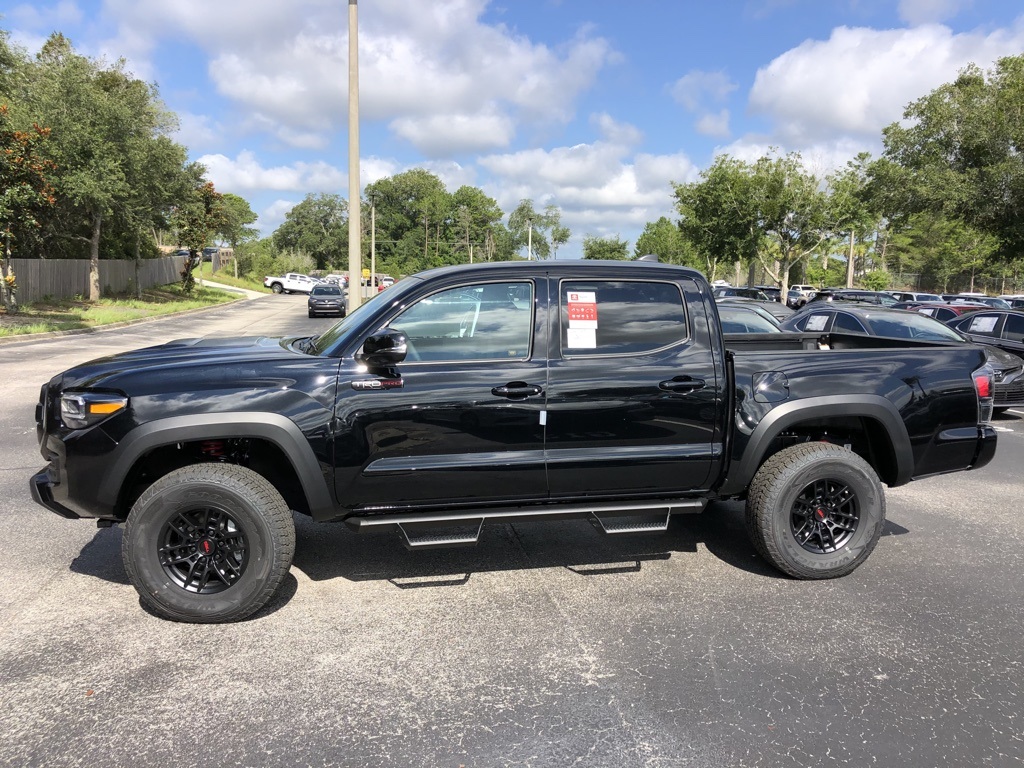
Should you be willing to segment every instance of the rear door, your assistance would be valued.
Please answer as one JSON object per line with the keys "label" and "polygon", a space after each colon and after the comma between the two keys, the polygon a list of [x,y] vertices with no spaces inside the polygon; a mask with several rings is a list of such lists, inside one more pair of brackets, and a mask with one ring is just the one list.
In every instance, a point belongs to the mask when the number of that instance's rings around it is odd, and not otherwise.
{"label": "rear door", "polygon": [[716,425],[720,423],[721,392],[706,325],[708,310],[696,281],[689,278],[657,279],[600,279],[565,277],[552,281],[553,322],[547,398],[547,442],[548,480],[552,497],[667,496],[704,487],[722,447]]}

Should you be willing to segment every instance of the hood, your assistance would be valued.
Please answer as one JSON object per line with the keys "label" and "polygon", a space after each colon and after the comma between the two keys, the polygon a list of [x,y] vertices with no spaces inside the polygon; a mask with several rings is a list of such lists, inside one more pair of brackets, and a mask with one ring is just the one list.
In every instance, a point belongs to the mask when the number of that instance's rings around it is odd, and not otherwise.
{"label": "hood", "polygon": [[1016,368],[1020,368],[1024,363],[1024,359],[1005,351],[1001,348],[990,345],[983,345],[987,360],[992,367],[997,371],[1004,371]]}
{"label": "hood", "polygon": [[150,379],[157,377],[166,384],[173,380],[193,377],[196,382],[229,376],[237,377],[243,370],[251,376],[258,376],[256,370],[260,362],[283,358],[292,358],[301,354],[288,347],[289,339],[251,336],[245,337],[180,339],[161,345],[145,348],[97,359],[67,370],[59,376],[62,388],[87,388],[94,387],[119,389],[130,381],[143,377]]}

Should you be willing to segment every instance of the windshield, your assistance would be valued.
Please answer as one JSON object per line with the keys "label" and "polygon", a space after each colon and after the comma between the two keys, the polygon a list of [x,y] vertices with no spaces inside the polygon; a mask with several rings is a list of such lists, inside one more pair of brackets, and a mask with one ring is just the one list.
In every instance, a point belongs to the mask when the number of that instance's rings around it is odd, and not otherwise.
{"label": "windshield", "polygon": [[312,295],[327,295],[338,296],[343,294],[339,287],[332,285],[321,285],[313,288]]}
{"label": "windshield", "polygon": [[719,305],[718,309],[723,333],[780,333],[780,328],[772,322],[751,309]]}
{"label": "windshield", "polygon": [[875,335],[889,337],[927,341],[945,341],[965,343],[965,339],[958,333],[941,322],[920,313],[908,312],[896,316],[889,312],[864,312],[860,317],[868,323]]}

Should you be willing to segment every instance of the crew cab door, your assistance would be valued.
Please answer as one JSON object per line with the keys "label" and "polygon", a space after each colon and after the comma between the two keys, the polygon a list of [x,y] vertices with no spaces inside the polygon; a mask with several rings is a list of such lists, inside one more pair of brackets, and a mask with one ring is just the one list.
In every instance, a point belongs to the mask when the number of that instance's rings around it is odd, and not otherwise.
{"label": "crew cab door", "polygon": [[706,487],[721,451],[719,426],[722,419],[721,388],[707,330],[707,309],[697,283],[691,279],[656,279],[600,279],[563,277],[551,286],[557,305],[551,336],[547,413],[547,449],[549,486],[552,497],[638,495],[665,496]]}
{"label": "crew cab door", "polygon": [[545,315],[537,310],[538,296],[546,303],[546,283],[526,278],[462,281],[426,288],[385,319],[376,330],[387,328],[407,334],[407,357],[391,371],[359,369],[354,363],[340,376],[336,412],[340,435],[335,447],[336,492],[345,507],[406,507],[539,499],[547,496],[542,418],[546,390]]}

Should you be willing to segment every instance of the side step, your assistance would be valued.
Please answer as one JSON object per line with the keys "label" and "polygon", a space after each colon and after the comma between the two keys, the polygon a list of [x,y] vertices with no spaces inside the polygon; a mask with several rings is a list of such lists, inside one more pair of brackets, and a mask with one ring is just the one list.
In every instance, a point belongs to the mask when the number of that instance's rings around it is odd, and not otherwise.
{"label": "side step", "polygon": [[[612,522],[611,520],[604,520],[595,513],[591,513],[588,518],[592,525],[600,532],[607,535],[650,533],[668,531],[672,510],[668,508],[664,517],[652,520],[639,521],[633,520]],[[620,514],[613,516],[622,518]]]}
{"label": "side step", "polygon": [[474,533],[468,535],[464,534],[410,535],[402,523],[395,524],[402,538],[403,544],[407,550],[453,548],[475,545],[479,540],[484,521],[481,517]]}
{"label": "side step", "polygon": [[[633,502],[599,502],[583,505],[534,505],[519,507],[468,509],[411,513],[388,513],[349,517],[345,522],[348,527],[358,533],[396,529],[407,549],[447,548],[474,545],[478,542],[484,522],[507,522],[581,518],[589,520],[596,530],[605,534],[650,533],[667,531],[672,514],[701,513],[708,502],[703,498]],[[462,531],[453,533],[459,527]]]}

